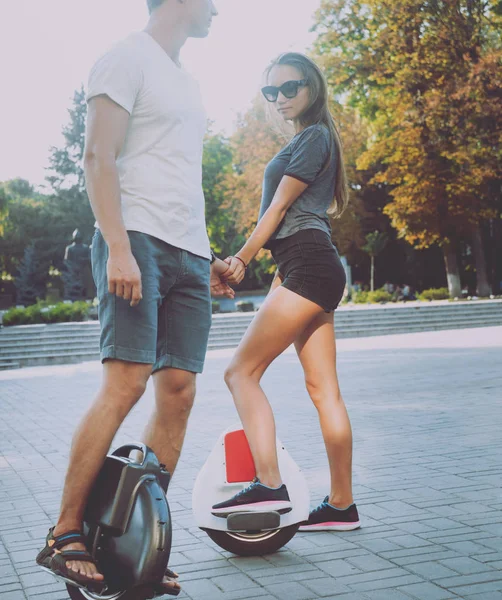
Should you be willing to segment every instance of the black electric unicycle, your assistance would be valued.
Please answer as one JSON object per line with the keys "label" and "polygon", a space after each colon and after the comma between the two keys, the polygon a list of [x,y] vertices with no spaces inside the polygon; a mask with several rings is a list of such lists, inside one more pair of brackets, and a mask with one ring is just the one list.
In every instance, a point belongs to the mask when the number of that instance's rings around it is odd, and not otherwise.
{"label": "black electric unicycle", "polygon": [[[132,443],[119,448],[107,456],[92,490],[86,509],[84,520],[84,533],[86,537],[88,550],[97,561],[106,583],[106,589],[98,594],[85,588],[67,585],[68,593],[73,600],[144,600],[165,594],[160,585],[166,572],[172,543],[172,526],[166,494],[171,476],[158,461],[153,451],[144,444]],[[142,461],[138,462],[129,457],[134,450],[142,453]]]}

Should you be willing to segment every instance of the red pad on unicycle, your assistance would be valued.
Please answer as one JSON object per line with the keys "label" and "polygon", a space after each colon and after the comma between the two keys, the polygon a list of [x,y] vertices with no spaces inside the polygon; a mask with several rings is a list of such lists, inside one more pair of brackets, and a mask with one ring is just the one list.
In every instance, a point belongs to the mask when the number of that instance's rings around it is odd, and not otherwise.
{"label": "red pad on unicycle", "polygon": [[251,481],[256,477],[256,471],[253,459],[244,430],[238,430],[226,434],[224,439],[226,471],[226,479],[227,483],[243,483]]}

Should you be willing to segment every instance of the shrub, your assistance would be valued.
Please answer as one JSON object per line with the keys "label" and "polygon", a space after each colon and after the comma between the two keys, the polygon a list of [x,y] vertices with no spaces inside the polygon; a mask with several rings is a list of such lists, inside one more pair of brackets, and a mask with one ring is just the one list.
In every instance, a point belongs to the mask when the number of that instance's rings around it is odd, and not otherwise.
{"label": "shrub", "polygon": [[368,302],[373,303],[383,303],[392,301],[392,294],[391,294],[383,289],[378,289],[368,293]]}
{"label": "shrub", "polygon": [[254,303],[249,301],[240,301],[236,303],[236,307],[239,312],[253,312],[254,310]]}
{"label": "shrub", "polygon": [[422,291],[418,296],[419,299],[425,301],[449,299],[450,297],[448,289],[444,287],[445,288],[433,288],[426,290]]}
{"label": "shrub", "polygon": [[40,302],[27,308],[13,308],[6,312],[3,317],[3,325],[8,326],[29,324],[46,323],[77,322],[83,321],[88,318],[89,310],[89,306],[84,300],[72,303],[59,303],[52,306],[46,306],[46,303]]}
{"label": "shrub", "polygon": [[353,302],[357,304],[364,304],[369,302],[368,296],[369,292],[365,291],[361,291],[359,292],[355,292],[353,298]]}
{"label": "shrub", "polygon": [[67,322],[78,322],[83,321],[87,318],[89,311],[89,307],[87,303],[83,301],[78,301],[71,304],[59,303],[49,309],[48,316],[48,322],[54,323]]}
{"label": "shrub", "polygon": [[212,312],[213,314],[221,312],[220,311],[220,306],[221,306],[219,302],[213,301],[212,302]]}
{"label": "shrub", "polygon": [[3,325],[7,326],[22,325],[27,323],[26,309],[22,308],[12,308],[3,314]]}

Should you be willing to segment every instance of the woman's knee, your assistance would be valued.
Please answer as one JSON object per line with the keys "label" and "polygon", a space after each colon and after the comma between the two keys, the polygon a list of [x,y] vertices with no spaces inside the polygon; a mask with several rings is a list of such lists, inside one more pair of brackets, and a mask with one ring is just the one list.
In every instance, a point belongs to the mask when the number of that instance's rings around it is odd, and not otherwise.
{"label": "woman's knee", "polygon": [[241,366],[234,363],[231,363],[226,369],[224,373],[224,380],[227,386],[230,390],[234,389],[239,383],[253,376],[245,370]]}
{"label": "woman's knee", "polygon": [[333,404],[334,401],[341,400],[340,391],[337,382],[329,382],[316,378],[310,377],[306,377],[305,380],[306,389],[313,403],[318,410],[324,407],[328,403]]}
{"label": "woman's knee", "polygon": [[238,370],[232,365],[230,365],[225,369],[224,374],[224,379],[225,383],[229,389],[233,389],[231,388],[234,387],[236,379],[238,376]]}

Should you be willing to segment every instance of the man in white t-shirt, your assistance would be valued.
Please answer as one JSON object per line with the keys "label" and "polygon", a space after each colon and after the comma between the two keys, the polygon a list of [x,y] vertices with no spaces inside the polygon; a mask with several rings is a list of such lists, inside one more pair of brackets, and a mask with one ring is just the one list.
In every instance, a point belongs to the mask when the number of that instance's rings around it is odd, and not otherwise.
{"label": "man in white t-shirt", "polygon": [[[146,28],[125,38],[99,59],[90,73],[88,93],[88,116],[85,165],[88,192],[98,226],[92,244],[93,274],[98,288],[103,383],[95,401],[74,436],[58,524],[49,533],[46,545],[37,558],[37,563],[83,587],[100,593],[105,584],[99,568],[88,554],[80,534],[86,501],[104,458],[121,423],[143,393],[152,372],[157,404],[144,439],[172,474],[177,463],[195,393],[195,377],[203,368],[211,318],[210,291],[232,297],[233,292],[220,277],[228,265],[212,255],[206,231],[202,185],[202,154],[206,120],[197,83],[179,64],[179,52],[188,37],[205,37],[217,12],[212,0],[147,0],[151,16]],[[174,573],[168,572],[163,585],[164,593],[177,594],[180,589]]]}

